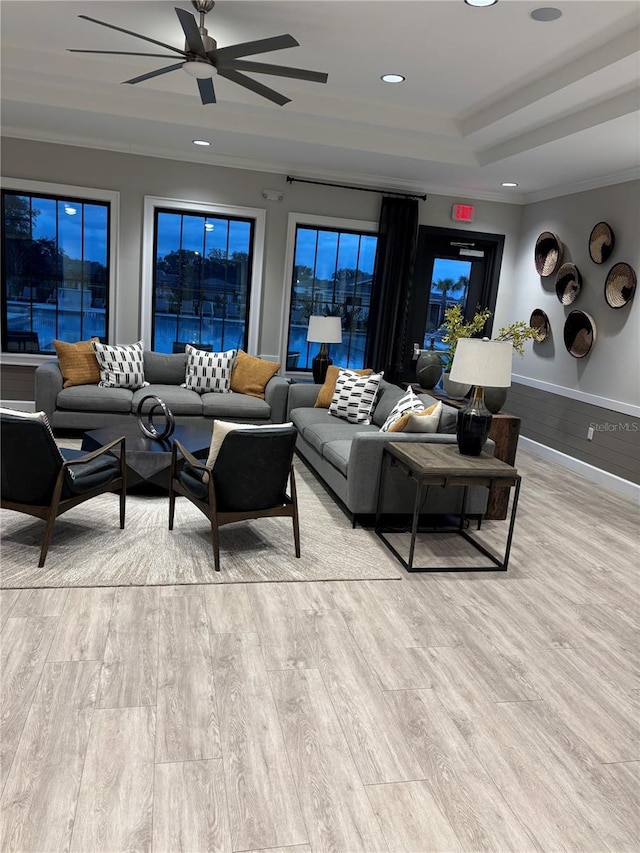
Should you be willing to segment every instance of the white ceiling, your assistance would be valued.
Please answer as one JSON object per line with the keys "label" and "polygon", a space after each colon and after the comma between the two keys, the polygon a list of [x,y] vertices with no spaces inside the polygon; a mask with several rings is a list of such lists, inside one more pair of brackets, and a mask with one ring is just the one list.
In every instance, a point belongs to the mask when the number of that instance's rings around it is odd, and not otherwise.
{"label": "white ceiling", "polygon": [[[163,52],[152,44],[78,18],[80,13],[182,48],[185,41],[173,6],[194,12],[190,2],[26,0],[1,0],[2,133],[9,136],[47,140],[366,185],[523,202],[640,177],[640,0],[501,0],[491,8],[473,8],[457,0],[219,0],[205,22],[218,47],[290,32],[301,44],[296,48],[250,57],[255,60],[328,72],[328,85],[253,75],[293,100],[281,108],[224,79],[214,78],[218,104],[202,106],[195,80],[180,70],[130,87],[121,81],[173,63],[163,59],[72,54],[66,48]],[[561,19],[547,23],[535,22],[528,13],[551,4],[563,12]],[[406,82],[394,86],[379,81],[385,71],[405,74]],[[194,138],[210,139],[212,147],[200,150],[191,144]],[[518,181],[517,190],[500,187],[504,180]]]}

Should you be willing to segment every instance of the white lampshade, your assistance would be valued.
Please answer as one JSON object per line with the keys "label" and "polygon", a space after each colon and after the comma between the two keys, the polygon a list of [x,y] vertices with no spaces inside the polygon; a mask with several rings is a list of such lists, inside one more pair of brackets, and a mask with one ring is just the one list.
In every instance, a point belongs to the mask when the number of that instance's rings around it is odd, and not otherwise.
{"label": "white lampshade", "polygon": [[309,319],[309,324],[307,338],[307,342],[330,343],[342,343],[342,326],[340,317],[311,315]]}
{"label": "white lampshade", "polygon": [[473,338],[463,338],[458,341],[450,374],[451,381],[477,386],[506,388],[511,386],[511,380],[513,349],[512,343]]}

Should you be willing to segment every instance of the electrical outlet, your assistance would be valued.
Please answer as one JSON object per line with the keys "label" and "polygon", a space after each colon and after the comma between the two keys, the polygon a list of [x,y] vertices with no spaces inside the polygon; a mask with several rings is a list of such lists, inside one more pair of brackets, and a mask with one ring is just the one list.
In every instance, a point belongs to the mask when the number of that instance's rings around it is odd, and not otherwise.
{"label": "electrical outlet", "polygon": [[587,438],[588,440],[592,440],[594,435],[594,429],[593,427],[589,427],[587,433]]}

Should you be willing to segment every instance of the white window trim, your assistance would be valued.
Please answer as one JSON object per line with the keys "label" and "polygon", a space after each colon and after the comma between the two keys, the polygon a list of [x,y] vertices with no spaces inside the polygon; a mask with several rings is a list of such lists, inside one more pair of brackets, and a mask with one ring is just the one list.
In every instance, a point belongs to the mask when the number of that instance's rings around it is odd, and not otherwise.
{"label": "white window trim", "polygon": [[[23,179],[1,177],[0,181],[2,188],[35,194],[40,193],[63,197],[67,196],[111,203],[109,236],[110,252],[109,262],[110,270],[108,286],[109,308],[109,322],[107,330],[108,341],[117,340],[117,296],[116,283],[119,279],[119,217],[120,193],[116,191]],[[2,363],[8,365],[18,365],[35,366],[55,359],[55,355],[16,353],[1,353]]]}
{"label": "white window trim", "polygon": [[[378,235],[378,223],[374,222],[291,212],[288,217],[288,222],[285,263],[285,274],[283,292],[281,336],[280,353],[280,362],[286,369],[287,359],[287,350],[291,296],[291,285],[293,272],[296,230],[298,225],[358,232]],[[307,376],[306,372],[283,370],[282,374],[290,376],[301,375]]]}
{"label": "white window trim", "polygon": [[141,323],[143,341],[150,343],[152,336],[153,259],[155,209],[160,208],[182,211],[191,211],[211,215],[219,214],[230,217],[241,217],[255,220],[252,270],[250,284],[250,304],[247,335],[247,348],[250,353],[258,353],[259,329],[263,274],[266,212],[264,209],[198,202],[150,196],[145,196],[144,201],[143,247],[142,252]]}

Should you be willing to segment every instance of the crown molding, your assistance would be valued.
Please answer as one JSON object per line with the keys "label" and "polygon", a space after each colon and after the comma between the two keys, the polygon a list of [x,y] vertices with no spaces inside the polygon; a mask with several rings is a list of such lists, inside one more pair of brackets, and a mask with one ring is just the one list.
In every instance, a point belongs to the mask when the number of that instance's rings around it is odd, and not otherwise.
{"label": "crown molding", "polygon": [[640,180],[640,167],[633,167],[622,171],[560,186],[530,193],[524,195],[524,205],[566,196],[591,190],[623,183]]}

